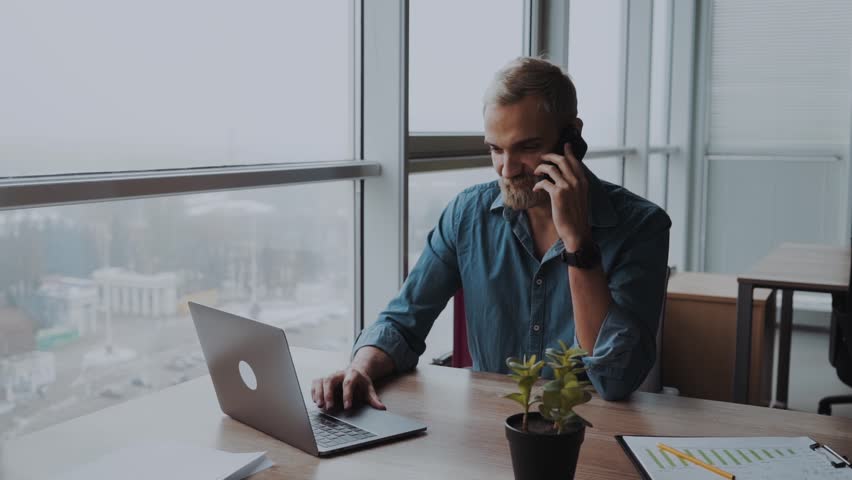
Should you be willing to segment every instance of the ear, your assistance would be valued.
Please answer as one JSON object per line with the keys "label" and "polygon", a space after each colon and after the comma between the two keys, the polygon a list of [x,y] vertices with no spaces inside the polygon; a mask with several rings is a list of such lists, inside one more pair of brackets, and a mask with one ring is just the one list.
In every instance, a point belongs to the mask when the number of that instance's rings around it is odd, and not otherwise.
{"label": "ear", "polygon": [[583,126],[584,124],[581,118],[577,117],[576,117],[574,121],[575,126],[579,132],[580,133],[582,133]]}

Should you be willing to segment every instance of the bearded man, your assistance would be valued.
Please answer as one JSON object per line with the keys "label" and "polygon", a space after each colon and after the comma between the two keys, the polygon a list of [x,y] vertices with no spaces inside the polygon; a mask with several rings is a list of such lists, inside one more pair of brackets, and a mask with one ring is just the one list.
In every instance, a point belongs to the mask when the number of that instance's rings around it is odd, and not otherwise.
{"label": "bearded man", "polygon": [[469,349],[475,371],[507,372],[506,357],[536,354],[541,359],[546,348],[557,347],[559,339],[589,352],[584,361],[589,379],[604,400],[624,399],[641,385],[656,359],[655,341],[667,269],[670,219],[661,208],[619,186],[601,181],[579,160],[585,151],[574,83],[558,66],[540,58],[520,57],[499,71],[485,93],[483,110],[485,139],[498,180],[468,188],[451,201],[428,237],[422,254],[396,297],[355,342],[350,366],[312,382],[312,398],[319,408],[349,407],[362,400],[376,408],[385,408],[372,385],[377,378],[413,369],[425,348],[425,341],[433,322],[457,290],[463,287]]}

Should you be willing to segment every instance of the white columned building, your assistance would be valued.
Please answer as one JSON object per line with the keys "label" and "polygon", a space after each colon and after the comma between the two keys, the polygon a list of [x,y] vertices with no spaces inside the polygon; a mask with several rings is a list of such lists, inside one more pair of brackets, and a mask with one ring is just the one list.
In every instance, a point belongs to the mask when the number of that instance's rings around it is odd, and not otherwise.
{"label": "white columned building", "polygon": [[106,268],[95,271],[92,276],[96,283],[101,287],[100,291],[105,292],[110,289],[111,297],[104,293],[100,300],[103,309],[107,309],[114,314],[121,314],[134,317],[160,317],[177,315],[177,300],[178,274],[171,272],[166,272],[155,274],[142,274],[119,268]]}

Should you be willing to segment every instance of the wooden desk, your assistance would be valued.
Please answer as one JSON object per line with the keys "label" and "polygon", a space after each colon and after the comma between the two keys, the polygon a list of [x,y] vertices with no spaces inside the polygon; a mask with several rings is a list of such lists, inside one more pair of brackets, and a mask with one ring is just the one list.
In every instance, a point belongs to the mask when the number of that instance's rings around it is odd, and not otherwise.
{"label": "wooden desk", "polygon": [[850,248],[821,245],[785,243],[774,250],[748,272],[738,277],[736,364],[733,386],[734,402],[745,403],[748,397],[748,375],[750,371],[752,324],[752,293],[755,287],[782,289],[782,300],[779,339],[779,367],[776,399],[779,407],[786,408],[789,373],[791,331],[792,327],[793,291],[802,291],[841,294],[846,292],[849,284]]}
{"label": "wooden desk", "polygon": [[[276,466],[257,475],[256,479],[513,479],[511,463],[503,426],[504,418],[518,411],[516,406],[501,396],[512,388],[511,381],[502,375],[474,373],[468,370],[424,365],[417,372],[394,379],[379,390],[391,411],[420,420],[429,426],[426,435],[320,460],[221,415],[209,378],[203,377],[178,386],[37,432],[3,445],[0,479],[45,478],[135,442],[167,438],[234,451],[266,451]],[[577,410],[596,427],[588,430],[580,455],[577,480],[638,479],[638,474],[612,436],[619,434],[694,435],[808,435],[818,441],[827,443],[843,454],[852,454],[852,419],[825,416],[742,405],[637,392],[630,402],[607,403],[597,398]],[[346,356],[294,348],[295,361],[305,386],[312,377],[344,364]]]}

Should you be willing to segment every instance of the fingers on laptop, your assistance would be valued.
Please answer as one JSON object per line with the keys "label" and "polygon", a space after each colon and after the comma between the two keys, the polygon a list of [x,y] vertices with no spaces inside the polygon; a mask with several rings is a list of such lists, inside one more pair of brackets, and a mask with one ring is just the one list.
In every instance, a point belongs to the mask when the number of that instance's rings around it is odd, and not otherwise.
{"label": "fingers on laptop", "polygon": [[368,393],[367,398],[370,405],[375,408],[382,410],[386,410],[386,406],[382,403],[377,394],[374,387],[371,381],[368,385]]}
{"label": "fingers on laptop", "polygon": [[352,402],[353,392],[358,381],[358,372],[352,369],[349,369],[344,378],[342,386],[342,397],[344,409],[350,409]]}
{"label": "fingers on laptop", "polygon": [[314,379],[312,382],[311,393],[312,399],[317,406],[320,407],[322,406],[320,398],[322,393],[322,379]]}
{"label": "fingers on laptop", "polygon": [[383,410],[387,407],[380,401],[370,378],[356,369],[349,369],[343,381],[343,400],[345,409],[350,409],[353,403],[353,398],[356,394],[364,396],[366,401],[374,408]]}
{"label": "fingers on laptop", "polygon": [[338,371],[333,374],[325,378],[323,382],[323,398],[326,409],[332,409],[335,405],[335,391],[340,384],[344,377],[344,371]]}
{"label": "fingers on laptop", "polygon": [[319,408],[324,408],[328,409],[333,407],[334,403],[334,387],[340,383],[343,377],[343,371],[339,371],[322,378],[313,380],[311,389],[312,399]]}
{"label": "fingers on laptop", "polygon": [[311,394],[313,401],[319,408],[330,409],[335,406],[335,394],[342,390],[343,409],[348,409],[352,407],[354,398],[360,395],[371,407],[385,411],[386,407],[381,401],[369,377],[364,375],[356,369],[349,369],[345,371],[339,371],[320,379],[312,380]]}

